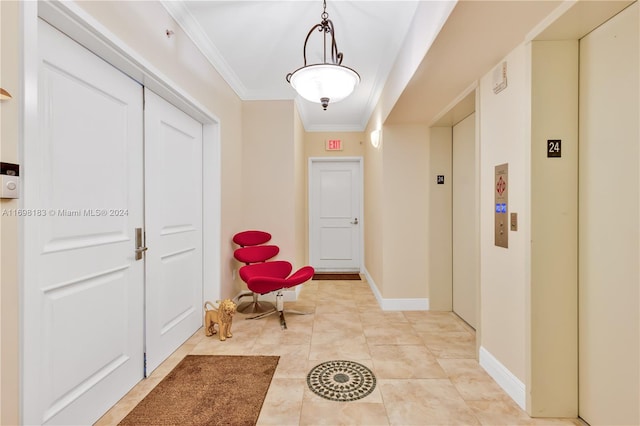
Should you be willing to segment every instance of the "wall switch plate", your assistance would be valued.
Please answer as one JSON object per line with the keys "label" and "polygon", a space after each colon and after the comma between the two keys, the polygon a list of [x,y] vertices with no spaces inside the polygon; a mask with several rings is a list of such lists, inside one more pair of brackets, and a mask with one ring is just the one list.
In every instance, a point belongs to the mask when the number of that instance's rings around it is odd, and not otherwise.
{"label": "wall switch plate", "polygon": [[19,176],[0,175],[1,193],[0,198],[12,199],[19,198]]}
{"label": "wall switch plate", "polygon": [[510,215],[510,230],[513,231],[517,231],[518,229],[518,224],[517,213],[513,212]]}

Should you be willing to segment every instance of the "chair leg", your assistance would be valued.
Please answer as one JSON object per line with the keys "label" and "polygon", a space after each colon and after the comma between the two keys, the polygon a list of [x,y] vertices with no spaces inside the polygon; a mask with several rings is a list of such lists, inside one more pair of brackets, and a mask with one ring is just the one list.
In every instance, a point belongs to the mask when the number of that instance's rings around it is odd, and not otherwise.
{"label": "chair leg", "polygon": [[276,309],[279,313],[280,319],[280,323],[282,330],[287,329],[286,321],[285,319],[284,312],[283,293],[279,290],[276,295]]}
{"label": "chair leg", "polygon": [[285,310],[284,308],[283,293],[279,290],[276,295],[276,305],[271,311],[265,312],[255,316],[246,319],[260,319],[273,314],[279,313],[280,325],[283,330],[287,329],[286,321],[285,316],[285,312],[293,314],[306,315],[311,314],[311,312],[304,312],[292,310]]}
{"label": "chair leg", "polygon": [[249,317],[248,317],[245,319],[251,320],[256,319],[260,319],[268,316],[278,312],[275,308],[270,311],[261,313],[255,316]]}
{"label": "chair leg", "polygon": [[307,315],[312,313],[310,312],[304,312],[293,310],[285,310],[283,303],[283,294],[279,293],[276,297],[276,308],[280,315],[280,323],[282,329],[287,329],[286,321],[285,316],[285,312],[288,313],[302,315]]}

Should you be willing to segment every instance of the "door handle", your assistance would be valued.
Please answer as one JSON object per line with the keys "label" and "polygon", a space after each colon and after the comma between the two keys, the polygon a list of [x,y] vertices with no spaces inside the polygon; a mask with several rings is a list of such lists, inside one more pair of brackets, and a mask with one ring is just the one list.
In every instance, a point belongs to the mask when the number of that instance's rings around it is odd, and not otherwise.
{"label": "door handle", "polygon": [[357,225],[359,222],[358,223],[358,218],[355,218],[354,221],[351,221],[351,224]]}
{"label": "door handle", "polygon": [[143,239],[143,235],[142,228],[136,228],[135,231],[135,251],[134,249],[135,256],[135,260],[141,260],[143,257],[143,253],[149,249],[145,245],[144,247]]}

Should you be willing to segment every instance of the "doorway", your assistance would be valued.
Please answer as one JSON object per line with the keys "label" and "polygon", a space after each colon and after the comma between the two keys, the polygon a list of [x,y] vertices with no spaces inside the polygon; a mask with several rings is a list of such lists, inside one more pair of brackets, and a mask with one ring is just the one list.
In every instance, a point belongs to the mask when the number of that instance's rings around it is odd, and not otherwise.
{"label": "doorway", "polygon": [[310,158],[309,173],[309,253],[311,265],[319,272],[360,272],[362,251],[362,175],[361,158],[333,158],[329,159]]}

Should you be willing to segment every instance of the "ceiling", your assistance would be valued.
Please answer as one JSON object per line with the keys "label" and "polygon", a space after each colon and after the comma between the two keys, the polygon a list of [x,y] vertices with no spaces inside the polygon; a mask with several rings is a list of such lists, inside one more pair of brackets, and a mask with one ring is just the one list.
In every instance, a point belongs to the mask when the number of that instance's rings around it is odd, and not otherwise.
{"label": "ceiling", "polygon": [[[387,124],[422,123],[433,125],[449,125],[475,108],[474,89],[479,76],[485,75],[519,44],[536,36],[541,21],[561,17],[550,27],[555,33],[546,35],[546,39],[577,39],[630,3],[629,0],[584,0],[573,2],[558,0],[459,0],[327,0],[327,12],[334,25],[338,50],[345,55],[342,64],[358,71],[362,81],[350,97],[323,110],[320,105],[298,98],[284,77],[303,65],[303,44],[309,30],[321,20],[322,0],[249,0],[221,1],[163,0],[164,6],[242,100],[280,100],[295,99],[306,131],[363,131],[379,101]],[[318,33],[311,36],[307,50],[307,63],[321,62],[322,36]]]}
{"label": "ceiling", "polygon": [[[383,0],[365,1],[327,0],[327,12],[334,25],[338,50],[344,54],[342,64],[360,73],[361,81],[352,95],[341,102],[330,104],[325,112],[319,104],[296,98],[296,93],[285,79],[286,75],[303,66],[303,49],[305,38],[314,25],[320,23],[323,6],[322,0],[218,1],[180,1],[163,1],[168,11],[199,47],[242,100],[286,100],[295,99],[306,131],[323,131],[328,130],[359,131],[364,129],[377,102],[413,19],[419,1],[411,0],[393,1]],[[314,32],[310,37],[307,49],[307,63],[322,62],[322,34]],[[443,14],[440,2],[428,2],[433,8],[434,13]]]}

